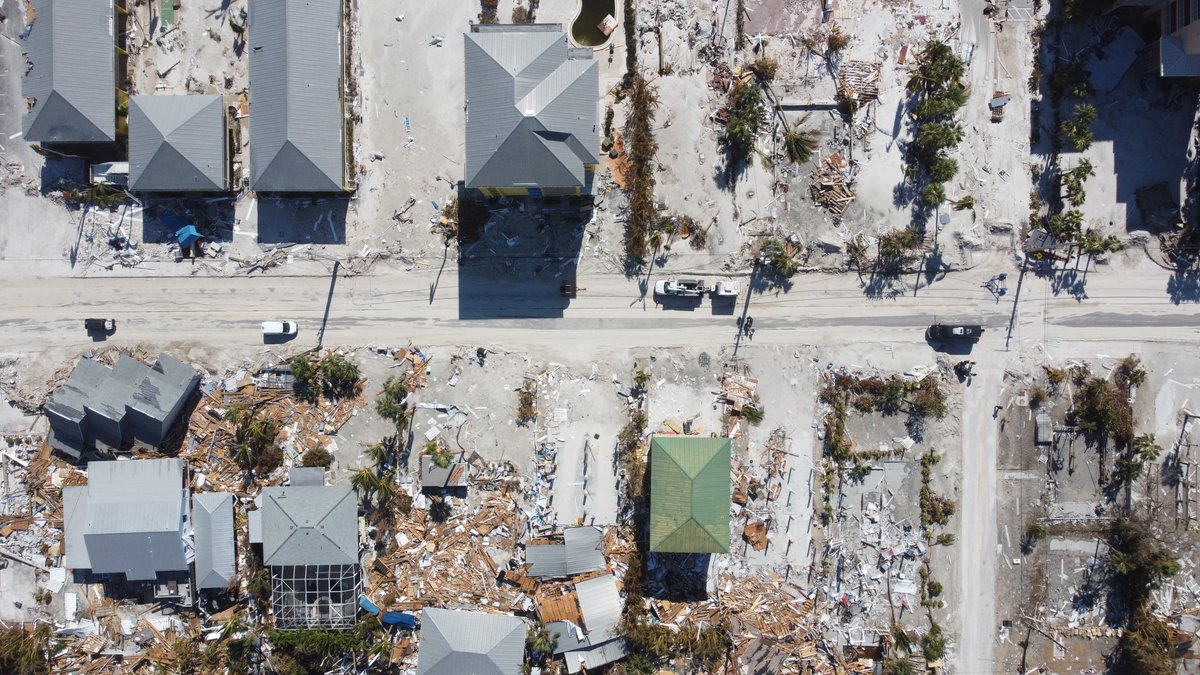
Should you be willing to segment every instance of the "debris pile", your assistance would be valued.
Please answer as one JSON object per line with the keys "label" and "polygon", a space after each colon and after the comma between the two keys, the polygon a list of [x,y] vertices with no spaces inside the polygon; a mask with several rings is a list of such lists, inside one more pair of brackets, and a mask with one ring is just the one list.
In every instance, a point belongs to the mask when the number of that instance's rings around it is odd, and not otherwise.
{"label": "debris pile", "polygon": [[813,181],[810,186],[810,194],[813,200],[836,216],[841,216],[857,196],[851,187],[855,181],[858,168],[857,162],[847,162],[839,151],[822,158],[813,175]]}

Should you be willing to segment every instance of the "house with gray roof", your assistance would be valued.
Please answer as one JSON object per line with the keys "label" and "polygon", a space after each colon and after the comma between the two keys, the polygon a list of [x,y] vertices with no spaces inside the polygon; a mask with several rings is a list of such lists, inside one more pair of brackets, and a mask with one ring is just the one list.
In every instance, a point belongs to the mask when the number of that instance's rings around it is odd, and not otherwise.
{"label": "house with gray roof", "polygon": [[341,192],[347,189],[343,100],[343,4],[341,0],[255,0],[249,5],[250,89],[250,188],[258,192]]}
{"label": "house with gray roof", "polygon": [[529,566],[527,575],[541,579],[566,578],[585,573],[606,569],[607,565],[603,552],[603,532],[596,527],[584,526],[585,527],[566,528],[563,533],[563,543],[530,543],[526,545],[526,561]]}
{"label": "house with gray roof", "polygon": [[555,654],[560,654],[567,664],[569,673],[577,673],[584,669],[594,669],[620,659],[627,655],[627,648],[618,628],[624,604],[617,589],[615,576],[606,574],[575,583],[575,592],[584,626],[577,626],[565,621],[552,622],[546,626],[548,631],[555,639]]}
{"label": "house with gray roof", "polygon": [[228,135],[224,99],[219,95],[155,95],[132,97],[129,112],[129,188],[136,192],[177,191],[217,192],[229,189]]}
{"label": "house with gray roof", "polygon": [[225,492],[195,493],[192,506],[195,559],[194,564],[195,587],[199,590],[225,590],[236,577],[236,554],[233,495]]}
{"label": "house with gray roof", "polygon": [[598,157],[599,64],[592,59],[591,49],[572,48],[560,23],[528,25],[474,25],[465,36],[466,145],[465,186],[488,196],[562,196],[591,194]]}
{"label": "house with gray roof", "polygon": [[189,504],[183,460],[173,459],[98,461],[88,464],[88,485],[63,487],[65,545],[65,568],[96,574],[121,574],[129,582],[157,581],[169,576],[187,578],[189,565],[185,549],[185,533],[189,528]]}
{"label": "house with gray roof", "polygon": [[357,502],[355,492],[350,486],[294,485],[263,488],[257,537],[262,545],[264,567],[270,568],[272,580],[272,602],[276,626],[283,629],[319,628],[334,629],[352,627],[356,620],[360,578]]}
{"label": "house with gray roof", "polygon": [[198,384],[200,376],[195,369],[164,353],[158,356],[153,366],[149,366],[123,353],[112,368],[94,360],[83,357],[65,383],[57,390],[43,408],[51,427],[50,440],[51,446],[77,460],[85,449],[95,447],[112,451],[138,442],[155,448],[164,441]]}
{"label": "house with gray roof", "polygon": [[24,138],[30,142],[49,143],[104,143],[116,140],[116,77],[115,14],[113,0],[77,0],[67,3],[44,0],[32,0],[33,15],[37,16],[28,30],[24,46],[29,68],[22,80],[22,91],[27,107],[23,122]]}
{"label": "house with gray roof", "polygon": [[516,616],[434,608],[425,608],[422,613],[417,669],[417,675],[522,675],[523,668],[527,623]]}

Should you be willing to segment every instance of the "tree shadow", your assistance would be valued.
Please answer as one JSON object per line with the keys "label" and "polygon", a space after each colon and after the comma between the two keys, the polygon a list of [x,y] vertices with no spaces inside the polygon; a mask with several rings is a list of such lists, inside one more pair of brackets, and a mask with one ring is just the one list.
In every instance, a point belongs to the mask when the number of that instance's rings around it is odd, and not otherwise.
{"label": "tree shadow", "polygon": [[1188,261],[1182,260],[1176,263],[1176,269],[1167,282],[1167,293],[1172,303],[1178,305],[1184,303],[1200,302],[1200,268]]}

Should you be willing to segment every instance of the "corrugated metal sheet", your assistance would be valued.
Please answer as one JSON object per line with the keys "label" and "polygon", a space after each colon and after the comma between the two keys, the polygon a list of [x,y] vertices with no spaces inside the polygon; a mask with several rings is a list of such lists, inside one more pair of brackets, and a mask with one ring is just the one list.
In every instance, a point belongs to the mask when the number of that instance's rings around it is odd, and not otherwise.
{"label": "corrugated metal sheet", "polygon": [[290,485],[295,486],[323,486],[325,469],[322,467],[294,467],[289,470],[288,475]]}
{"label": "corrugated metal sheet", "polygon": [[603,533],[599,528],[588,526],[583,527],[567,528],[564,532],[566,567],[567,576],[571,576],[605,569],[607,564],[603,552]]}
{"label": "corrugated metal sheet", "polygon": [[624,639],[616,639],[586,649],[566,652],[563,657],[567,664],[569,673],[578,673],[584,668],[591,670],[625,657],[628,653]]}
{"label": "corrugated metal sheet", "polygon": [[611,573],[576,583],[575,588],[589,643],[596,644],[618,637],[617,627],[621,614],[623,605],[617,590],[615,577]]}
{"label": "corrugated metal sheet", "polygon": [[657,552],[728,552],[730,545],[729,517],[731,484],[730,439],[723,438],[656,436],[652,439],[650,457],[651,465],[650,550]]}
{"label": "corrugated metal sheet", "polygon": [[344,151],[341,70],[342,66],[342,0],[254,0],[250,5],[250,173],[252,190],[263,192],[336,192],[344,189]]}
{"label": "corrugated metal sheet", "polygon": [[114,6],[112,0],[75,0],[65,3],[48,0],[31,0],[38,17],[30,29],[24,47],[32,67],[22,80],[22,95],[36,100],[34,107],[24,116],[23,127],[25,139],[35,142],[110,142],[115,140],[116,120],[116,60],[114,34]]}
{"label": "corrugated metal sheet", "polygon": [[528,575],[537,578],[557,578],[566,576],[566,565],[565,544],[531,544],[526,547],[526,561],[529,565]]}
{"label": "corrugated metal sheet", "polygon": [[465,36],[466,90],[468,113],[466,128],[466,186],[470,188],[518,186],[559,187],[583,187],[586,183],[584,165],[598,163],[598,129],[599,67],[595,61],[572,58],[566,36],[560,29],[547,31],[545,26],[515,31],[510,25],[496,28],[481,26]]}
{"label": "corrugated metal sheet", "polygon": [[227,189],[225,110],[221,96],[182,95],[178,96],[132,96],[130,105],[129,144],[130,188],[135,191],[219,191]]}
{"label": "corrugated metal sheet", "polygon": [[236,575],[236,563],[233,494],[221,492],[194,494],[193,522],[195,546],[195,578],[197,589],[225,589]]}
{"label": "corrugated metal sheet", "polygon": [[603,532],[597,528],[590,527],[567,528],[564,532],[564,544],[531,544],[526,547],[526,562],[530,564],[527,575],[539,578],[562,578],[604,569],[606,565],[602,544]]}
{"label": "corrugated metal sheet", "polygon": [[359,564],[357,507],[354,490],[348,486],[290,486],[264,488],[262,492],[262,527],[264,564],[268,566],[332,565],[355,565]]}
{"label": "corrugated metal sheet", "polygon": [[91,565],[88,556],[84,536],[87,518],[88,491],[86,486],[64,486],[62,490],[64,513],[64,523],[65,555],[64,566],[69,569],[90,569]]}
{"label": "corrugated metal sheet", "polygon": [[522,675],[527,623],[515,616],[430,608],[423,610],[417,669],[417,675]]}

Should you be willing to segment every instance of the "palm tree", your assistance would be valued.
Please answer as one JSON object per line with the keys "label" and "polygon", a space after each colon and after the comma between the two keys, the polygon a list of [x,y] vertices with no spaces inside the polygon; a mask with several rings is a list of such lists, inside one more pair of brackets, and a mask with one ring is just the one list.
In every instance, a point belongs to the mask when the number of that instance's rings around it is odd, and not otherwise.
{"label": "palm tree", "polygon": [[1146,433],[1138,436],[1133,439],[1133,449],[1142,460],[1152,461],[1156,459],[1161,451],[1161,447],[1156,444],[1153,434]]}
{"label": "palm tree", "polygon": [[364,502],[369,504],[370,496],[380,485],[380,481],[374,470],[368,467],[364,467],[354,474],[351,479],[351,484],[360,494]]}
{"label": "palm tree", "polygon": [[383,443],[377,443],[370,446],[366,449],[365,453],[371,460],[375,466],[376,470],[381,470],[388,462],[390,458],[390,453]]}

